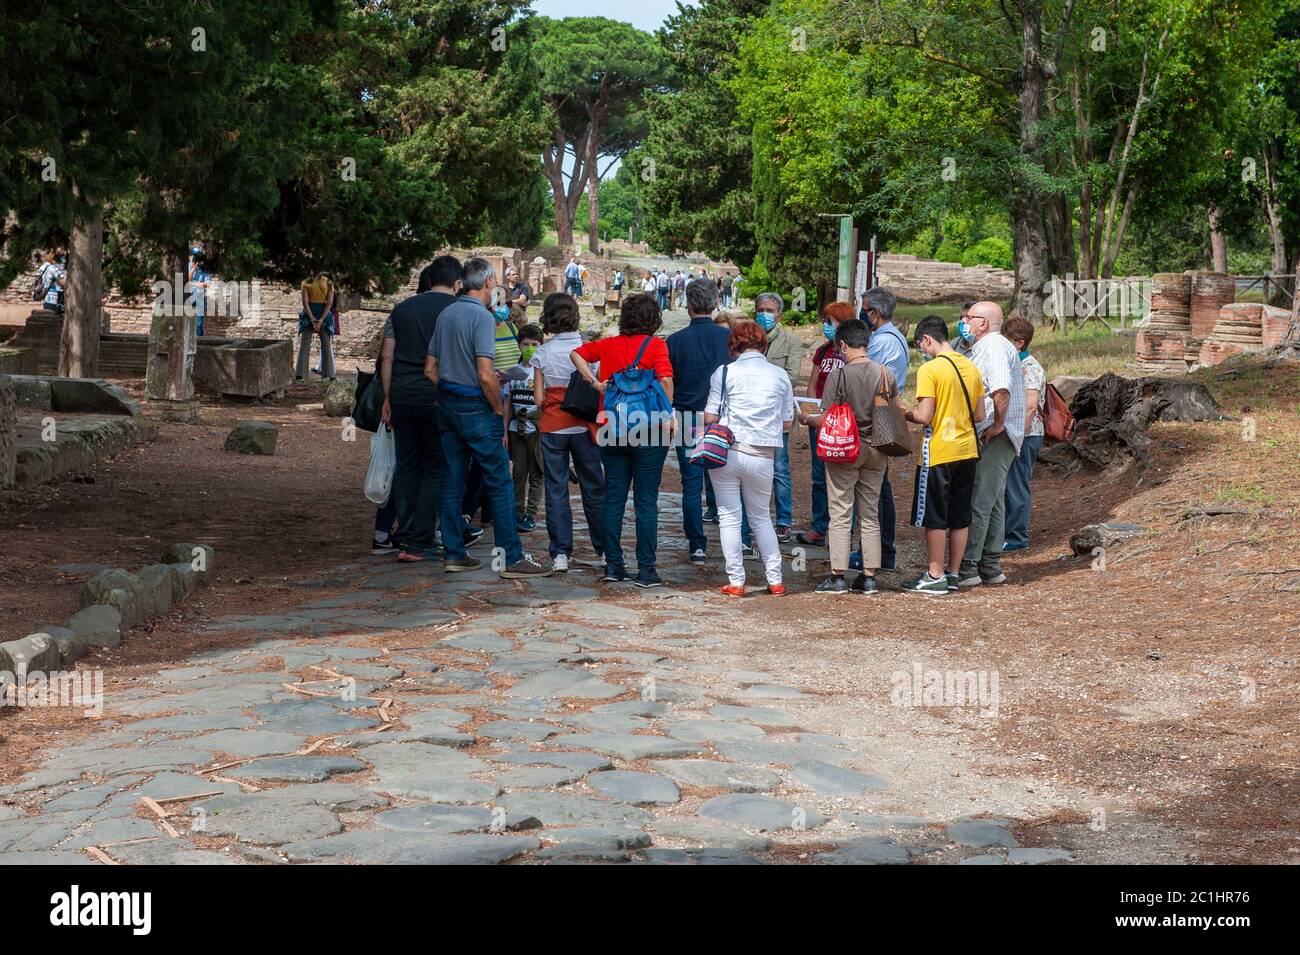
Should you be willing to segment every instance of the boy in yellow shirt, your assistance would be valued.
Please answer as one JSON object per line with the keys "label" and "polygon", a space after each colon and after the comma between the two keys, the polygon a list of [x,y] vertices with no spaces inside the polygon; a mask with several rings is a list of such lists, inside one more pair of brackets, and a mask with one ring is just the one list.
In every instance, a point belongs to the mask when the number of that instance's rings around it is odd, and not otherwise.
{"label": "boy in yellow shirt", "polygon": [[[982,375],[973,363],[950,347],[945,321],[933,314],[920,320],[914,332],[914,344],[925,357],[917,373],[917,407],[905,413],[906,419],[926,426],[924,442],[920,451],[915,483],[913,525],[924,527],[929,565],[926,573],[901,585],[905,590],[930,595],[944,595],[957,590],[958,571],[967,540],[970,523],[976,466],[980,453],[974,427],[985,396]],[[949,555],[945,567],[945,544]]]}

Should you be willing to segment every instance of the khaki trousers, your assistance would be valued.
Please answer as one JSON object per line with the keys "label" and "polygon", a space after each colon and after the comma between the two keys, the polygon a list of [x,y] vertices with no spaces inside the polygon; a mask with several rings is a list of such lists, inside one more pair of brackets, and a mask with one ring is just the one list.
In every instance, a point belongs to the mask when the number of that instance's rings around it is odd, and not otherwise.
{"label": "khaki trousers", "polygon": [[881,543],[879,517],[879,499],[888,461],[887,457],[869,446],[864,440],[857,462],[851,464],[846,462],[827,462],[825,467],[829,516],[828,536],[832,571],[843,574],[849,567],[855,503],[864,569],[878,569],[881,564]]}

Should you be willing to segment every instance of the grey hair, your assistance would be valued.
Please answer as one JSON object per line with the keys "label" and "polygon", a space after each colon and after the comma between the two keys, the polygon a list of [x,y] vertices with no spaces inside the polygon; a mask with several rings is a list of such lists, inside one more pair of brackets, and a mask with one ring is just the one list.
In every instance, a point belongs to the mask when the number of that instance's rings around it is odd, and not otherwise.
{"label": "grey hair", "polygon": [[462,288],[467,291],[476,291],[484,288],[489,278],[495,274],[493,266],[487,259],[480,257],[472,257],[464,262],[462,276]]}
{"label": "grey hair", "polygon": [[711,314],[716,307],[718,302],[717,287],[713,283],[700,279],[692,279],[686,286],[685,294],[689,312],[696,314]]}
{"label": "grey hair", "polygon": [[764,302],[771,302],[775,304],[777,314],[783,314],[784,310],[784,302],[779,293],[773,292],[765,292],[757,295],[754,301],[756,310],[760,310]]}
{"label": "grey hair", "polygon": [[879,286],[866,290],[861,297],[861,301],[864,307],[877,311],[881,314],[884,321],[892,321],[896,305],[896,297],[887,287]]}

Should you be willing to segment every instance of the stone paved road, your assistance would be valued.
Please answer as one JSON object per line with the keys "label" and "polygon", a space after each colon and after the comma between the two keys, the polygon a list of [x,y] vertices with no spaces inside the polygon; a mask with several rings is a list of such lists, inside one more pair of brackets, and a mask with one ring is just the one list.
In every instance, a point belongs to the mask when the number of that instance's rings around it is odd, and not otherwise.
{"label": "stone paved road", "polygon": [[[871,751],[810,721],[809,688],[787,685],[778,673],[746,671],[721,649],[720,629],[733,625],[726,597],[678,589],[702,573],[679,558],[660,567],[668,586],[658,590],[600,589],[593,566],[530,583],[503,582],[491,570],[448,576],[438,566],[369,558],[302,583],[307,599],[288,613],[215,619],[210,630],[247,632],[256,642],[200,654],[108,699],[100,732],[51,754],[46,764],[0,794],[0,863],[173,863],[615,861],[659,863],[756,863],[799,860],[839,864],[905,864],[920,859],[974,864],[1035,863],[1070,859],[1067,851],[1019,848],[1005,819],[935,819],[879,812],[892,781],[873,770]],[[663,530],[679,526],[679,498],[664,493]],[[684,542],[665,532],[660,553],[681,554]],[[335,588],[345,580],[343,593],[313,600],[313,584]]]}

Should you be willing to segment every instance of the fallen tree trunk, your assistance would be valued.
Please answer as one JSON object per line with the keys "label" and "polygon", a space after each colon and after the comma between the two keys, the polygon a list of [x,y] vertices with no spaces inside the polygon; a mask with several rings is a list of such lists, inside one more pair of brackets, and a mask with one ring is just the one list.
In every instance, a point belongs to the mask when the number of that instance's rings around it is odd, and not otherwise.
{"label": "fallen tree trunk", "polygon": [[1083,467],[1099,470],[1136,463],[1145,468],[1149,463],[1150,440],[1145,431],[1156,421],[1224,421],[1225,417],[1205,385],[1183,380],[1154,377],[1130,379],[1107,373],[1079,389],[1070,406],[1077,422],[1073,439],[1044,450],[1039,459],[1072,473]]}

